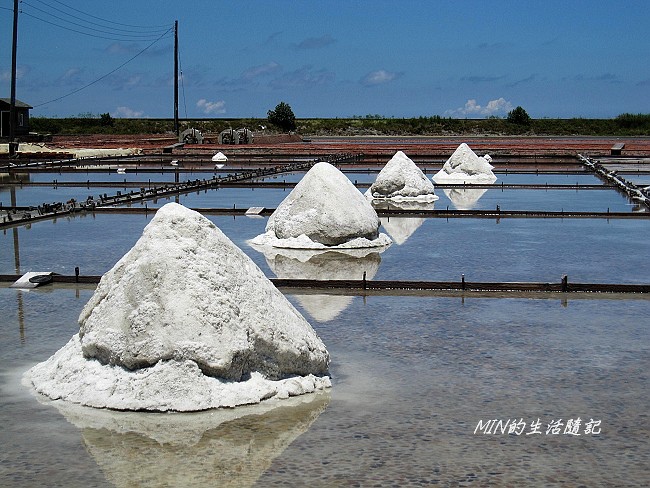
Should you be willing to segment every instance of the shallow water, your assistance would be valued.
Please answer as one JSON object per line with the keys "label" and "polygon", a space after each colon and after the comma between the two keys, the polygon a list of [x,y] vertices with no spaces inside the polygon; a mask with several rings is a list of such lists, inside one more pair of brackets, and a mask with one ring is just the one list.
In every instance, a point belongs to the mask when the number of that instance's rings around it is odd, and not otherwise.
{"label": "shallow water", "polygon": [[[266,406],[236,410],[236,416],[217,412],[187,415],[96,412],[39,401],[20,381],[23,372],[61,348],[78,329],[77,318],[94,288],[56,285],[27,292],[0,286],[0,446],[0,486],[420,486],[434,484],[453,486],[643,486],[648,484],[649,438],[650,298],[608,295],[539,295],[535,298],[479,298],[477,294],[426,296],[357,296],[310,294],[288,296],[324,340],[332,358],[332,392],[278,408]],[[338,254],[299,257],[267,256],[246,242],[264,231],[267,218],[207,216],[270,276],[360,278],[364,270],[370,279],[438,280],[499,281],[559,281],[564,273],[574,282],[648,283],[647,221],[635,219],[383,219],[383,229],[395,242],[385,250],[360,259]],[[0,235],[0,275],[45,270],[71,275],[77,265],[83,274],[104,274],[133,245],[152,216],[148,214],[81,214],[2,231]],[[563,205],[601,211],[628,206],[624,198],[614,191],[568,191],[521,190],[503,191],[494,187],[480,197],[477,208],[553,208]],[[221,189],[179,197],[187,206],[276,206],[289,192],[276,189]],[[474,434],[479,422],[517,420],[526,424],[522,434]],[[580,417],[580,435],[546,433],[548,422],[574,420]],[[589,420],[601,421],[598,436],[584,433]],[[539,418],[542,434],[525,435]],[[440,190],[436,208],[452,203]],[[33,193],[46,202],[47,190]]]}
{"label": "shallow water", "polygon": [[[89,412],[43,404],[20,383],[20,374],[32,364],[47,358],[76,332],[76,318],[92,289],[57,288],[24,292],[0,287],[0,298],[5,305],[0,330],[0,441],[3,445],[0,486],[157,486],[204,486],[208,483],[233,486],[354,486],[414,486],[474,482],[479,484],[545,486],[560,484],[595,486],[642,485],[646,481],[650,452],[646,447],[650,428],[647,415],[650,355],[647,326],[650,320],[650,299],[544,299],[445,297],[352,297],[348,308],[332,322],[311,321],[331,352],[333,385],[330,396],[306,405],[266,412],[253,409],[226,423],[208,413],[186,417],[163,414]],[[527,424],[521,435],[474,433],[479,421],[516,419]],[[580,436],[546,433],[548,422],[581,418]],[[589,420],[601,421],[599,435],[584,434]],[[542,434],[526,435],[538,418]],[[289,297],[300,308],[300,300]]]}
{"label": "shallow water", "polygon": [[[461,274],[465,274],[467,281],[525,281],[558,282],[565,273],[574,282],[647,283],[648,269],[647,222],[642,220],[614,219],[426,219],[394,217],[385,220],[381,230],[393,238],[394,243],[382,252],[376,279],[448,281],[460,280]],[[68,217],[3,231],[0,235],[0,274],[12,274],[30,271],[49,271],[73,275],[75,267],[79,267],[82,275],[102,274],[112,267],[134,244],[154,214],[103,214]],[[219,228],[258,264],[269,277],[274,276],[263,254],[250,247],[247,241],[264,232],[267,218],[251,217],[208,216]],[[21,266],[16,271],[16,258]],[[14,253],[16,239],[18,254]],[[349,279],[362,279],[350,275]]]}

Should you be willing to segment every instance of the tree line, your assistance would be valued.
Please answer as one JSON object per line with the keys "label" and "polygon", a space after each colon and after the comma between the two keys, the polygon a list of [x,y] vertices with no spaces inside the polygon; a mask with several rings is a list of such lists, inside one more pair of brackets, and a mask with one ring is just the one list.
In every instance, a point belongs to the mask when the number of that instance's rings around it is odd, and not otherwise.
{"label": "tree line", "polygon": [[[273,110],[269,110],[266,118],[238,118],[184,119],[180,121],[181,129],[194,128],[206,133],[215,133],[231,128],[235,129],[246,127],[254,132],[277,133],[296,132],[304,136],[357,136],[361,135],[410,136],[450,136],[454,135],[485,136],[527,135],[534,136],[556,135],[561,136],[650,136],[650,114],[633,114],[625,113],[610,119],[572,118],[568,119],[548,118],[532,119],[522,107],[515,107],[505,118],[493,117],[482,119],[460,119],[435,115],[409,118],[384,117],[380,115],[355,116],[346,118],[296,118],[290,106],[281,101]],[[173,132],[173,119],[148,119],[114,118],[109,113],[96,115],[85,113],[77,117],[63,118],[30,117],[31,131],[43,134],[163,134]]]}

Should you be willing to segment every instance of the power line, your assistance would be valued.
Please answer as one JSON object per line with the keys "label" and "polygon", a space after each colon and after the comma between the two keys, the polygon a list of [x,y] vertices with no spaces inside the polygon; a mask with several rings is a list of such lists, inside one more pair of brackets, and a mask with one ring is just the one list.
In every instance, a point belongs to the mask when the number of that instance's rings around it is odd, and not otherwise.
{"label": "power line", "polygon": [[129,27],[140,28],[163,28],[167,25],[150,26],[146,26],[134,25],[116,22],[101,18],[77,9],[57,0],[50,0],[55,3],[59,4],[73,11],[80,13],[84,15],[101,21],[107,23]]}
{"label": "power line", "polygon": [[[120,41],[145,41],[155,39],[156,37],[152,35],[141,36],[129,36],[127,37],[123,34],[107,32],[108,34],[112,34],[112,36],[108,36],[99,34],[95,34],[86,32],[53,22],[21,10],[22,14],[48,24],[73,32],[91,37]],[[96,32],[104,33],[105,31],[94,30]],[[84,28],[92,31],[93,29],[81,26]],[[164,33],[170,32],[168,30]],[[123,36],[121,37],[114,37],[116,36]]]}
{"label": "power line", "polygon": [[146,47],[128,60],[108,73],[93,81],[67,94],[57,98],[33,106],[35,108],[54,102],[61,100],[79,92],[93,85],[106,78],[120,69],[129,63],[142,54],[160,40],[171,31],[174,29],[170,28],[157,39],[151,43]]}
{"label": "power line", "polygon": [[[69,13],[64,12],[40,0],[34,0],[48,8],[67,17],[70,17],[95,26],[111,29],[110,32],[117,31],[132,33],[151,35],[159,34],[168,28],[168,26],[153,26],[149,27],[141,26],[131,26],[133,27],[137,27],[138,30],[131,29],[124,29],[117,27],[103,25]],[[20,2],[46,14],[64,21],[86,28],[92,29],[70,21],[65,18],[60,17],[35,6],[24,0]],[[103,19],[99,19],[103,21],[101,22],[121,25],[122,24]]]}
{"label": "power line", "polygon": [[[99,29],[75,22],[72,21],[65,17],[61,17],[52,13],[35,6],[23,0],[21,3],[46,15],[64,22],[90,31],[99,32],[103,34],[111,34],[116,36],[120,36],[138,38],[147,38],[151,39],[167,29],[159,29],[155,31],[145,32],[116,28],[118,27],[109,27],[93,22],[89,22],[79,17],[73,16],[69,16],[87,23],[93,26],[97,26],[104,29]],[[29,12],[22,9],[23,13],[29,14]],[[126,32],[128,34],[122,34],[116,31]],[[30,16],[35,17],[32,13]],[[44,20],[39,17],[39,20]]]}

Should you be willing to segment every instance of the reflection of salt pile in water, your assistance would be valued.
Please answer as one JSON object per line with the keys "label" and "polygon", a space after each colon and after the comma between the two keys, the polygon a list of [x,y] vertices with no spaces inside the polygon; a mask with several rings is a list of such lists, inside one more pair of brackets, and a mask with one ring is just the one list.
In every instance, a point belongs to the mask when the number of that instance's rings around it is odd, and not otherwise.
{"label": "reflection of salt pile in water", "polygon": [[277,208],[268,220],[265,234],[256,237],[252,242],[258,245],[271,245],[276,247],[309,249],[382,247],[391,243],[387,235],[379,233],[380,222],[375,210],[344,174],[328,163],[320,162],[313,166]]}
{"label": "reflection of salt pile in water", "polygon": [[401,151],[395,152],[395,154],[382,169],[374,182],[365,194],[367,198],[403,200],[434,201],[438,199],[434,192],[434,185],[415,164],[408,156]]}
{"label": "reflection of salt pile in water", "polygon": [[[471,210],[482,196],[487,190],[486,188],[453,188],[451,189],[443,189],[445,194],[452,202],[458,210]],[[491,184],[491,182],[483,182],[483,184]]]}
{"label": "reflection of salt pile in water", "polygon": [[492,170],[494,168],[490,163],[492,159],[488,154],[482,157],[477,156],[466,143],[461,143],[451,156],[444,164],[442,169],[431,178],[437,183],[450,182],[456,183],[459,182],[474,183],[478,182],[483,183],[488,183],[493,182],[497,179]]}
{"label": "reflection of salt pile in water", "polygon": [[304,395],[280,401],[271,400],[258,405],[244,406],[234,409],[212,410],[208,412],[178,413],[165,415],[137,412],[118,412],[88,408],[66,402],[49,402],[61,412],[67,420],[80,429],[85,448],[93,457],[109,482],[118,487],[151,486],[197,486],[234,487],[253,486],[258,479],[296,438],[306,431],[328,405],[331,397],[326,390],[310,395]]}
{"label": "reflection of salt pile in water", "polygon": [[170,203],[159,210],[133,248],[106,274],[80,315],[80,332],[52,357],[31,369],[26,376],[39,392],[54,399],[60,398],[85,405],[126,410],[171,410],[186,411],[253,403],[276,396],[283,397],[300,394],[329,386],[328,369],[329,356],[323,344],[311,327],[254,263],[205,217],[178,204]]}
{"label": "reflection of salt pile in water", "polygon": [[[372,279],[377,273],[381,260],[379,252],[384,250],[375,248],[365,249],[322,251],[283,249],[266,246],[252,246],[257,250],[263,253],[269,266],[279,279],[342,280],[361,280],[365,273],[367,279]],[[316,320],[320,322],[328,322],[335,318],[352,303],[354,297],[345,295],[321,294],[292,294],[308,313]]]}
{"label": "reflection of salt pile in water", "polygon": [[[404,244],[411,235],[424,223],[426,219],[419,217],[412,217],[381,217],[380,219],[383,227],[398,246]],[[394,210],[433,210],[435,203],[431,202],[401,201],[397,202],[391,201],[381,201],[373,200],[373,206],[376,208],[384,208]]]}

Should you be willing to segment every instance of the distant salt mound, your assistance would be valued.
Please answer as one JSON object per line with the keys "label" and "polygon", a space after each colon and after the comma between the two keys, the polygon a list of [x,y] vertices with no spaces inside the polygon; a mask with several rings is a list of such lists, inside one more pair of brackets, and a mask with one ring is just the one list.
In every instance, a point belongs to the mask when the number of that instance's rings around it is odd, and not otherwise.
{"label": "distant salt mound", "polygon": [[26,376],[38,392],[54,399],[63,399],[89,406],[126,410],[189,411],[259,402],[268,398],[293,396],[329,386],[328,369],[329,355],[321,340],[303,317],[273,285],[256,265],[211,222],[200,214],[171,202],[158,211],[133,248],[105,275],[79,316],[80,330],[56,355],[31,369]]}
{"label": "distant salt mound", "polygon": [[458,147],[446,162],[441,170],[431,178],[437,183],[448,182],[494,182],[497,178],[492,171],[494,167],[489,163],[492,159],[488,154],[483,157],[478,157],[466,143],[462,143]]}
{"label": "distant salt mound", "polygon": [[211,160],[214,162],[225,162],[229,159],[221,152],[217,152],[216,154],[212,156]]}
{"label": "distant salt mound", "polygon": [[366,198],[381,199],[407,200],[428,201],[434,201],[439,198],[434,193],[434,185],[415,164],[408,156],[401,151],[397,151],[380,172],[374,182],[365,194]]}
{"label": "distant salt mound", "polygon": [[277,208],[268,220],[265,233],[252,240],[253,244],[285,248],[316,249],[329,247],[344,248],[381,247],[391,244],[390,237],[379,233],[380,222],[377,214],[370,204],[343,173],[329,163],[321,162],[313,166]]}

